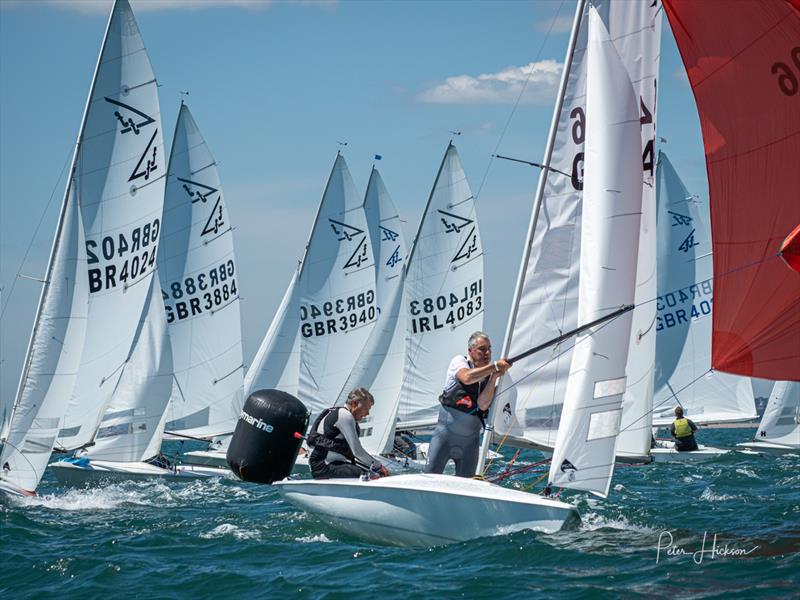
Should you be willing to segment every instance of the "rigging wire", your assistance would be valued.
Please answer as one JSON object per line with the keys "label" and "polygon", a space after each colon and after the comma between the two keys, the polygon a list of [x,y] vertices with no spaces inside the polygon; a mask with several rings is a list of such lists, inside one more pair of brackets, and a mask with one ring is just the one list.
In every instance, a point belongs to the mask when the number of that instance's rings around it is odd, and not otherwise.
{"label": "rigging wire", "polygon": [[67,153],[67,157],[61,170],[58,178],[54,185],[49,198],[42,212],[22,258],[19,267],[11,284],[5,303],[0,311],[0,321],[2,321],[13,294],[18,279],[23,278],[22,271],[29,254],[52,203],[55,193],[58,188],[68,164],[69,164],[75,145],[71,145],[71,151]]}

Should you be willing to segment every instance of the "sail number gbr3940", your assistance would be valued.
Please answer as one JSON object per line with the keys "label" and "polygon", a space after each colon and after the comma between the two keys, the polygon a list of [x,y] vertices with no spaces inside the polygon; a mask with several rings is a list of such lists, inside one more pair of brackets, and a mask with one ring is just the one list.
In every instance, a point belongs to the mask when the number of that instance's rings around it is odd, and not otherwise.
{"label": "sail number gbr3940", "polygon": [[416,334],[441,329],[447,326],[454,328],[481,312],[483,308],[482,299],[482,278],[466,285],[461,289],[444,292],[437,296],[410,301],[409,306],[412,333]]}
{"label": "sail number gbr3940", "polygon": [[371,289],[364,292],[323,302],[319,305],[311,303],[300,305],[301,335],[306,338],[324,336],[355,329],[376,319],[375,292]]}
{"label": "sail number gbr3940", "polygon": [[222,263],[208,268],[198,273],[168,283],[162,293],[168,323],[193,317],[208,311],[215,311],[227,305],[236,299],[238,291],[235,279],[235,265],[232,258]]}

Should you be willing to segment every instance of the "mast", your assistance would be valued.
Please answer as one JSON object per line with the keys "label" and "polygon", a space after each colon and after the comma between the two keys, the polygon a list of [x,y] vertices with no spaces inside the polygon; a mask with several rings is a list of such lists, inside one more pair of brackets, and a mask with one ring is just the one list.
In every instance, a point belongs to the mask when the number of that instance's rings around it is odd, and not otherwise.
{"label": "mast", "polygon": [[[511,334],[515,325],[520,297],[522,292],[527,263],[530,256],[532,241],[538,219],[547,179],[550,171],[549,167],[557,133],[559,119],[561,114],[578,35],[584,10],[585,0],[578,0],[569,41],[557,97],[547,141],[543,163],[545,167],[541,173],[535,196],[534,205],[519,270],[503,345],[501,356],[506,356],[509,352],[511,340]],[[495,405],[493,401],[486,420],[476,473],[481,474],[484,468],[487,454],[493,433],[493,419],[495,411]]]}

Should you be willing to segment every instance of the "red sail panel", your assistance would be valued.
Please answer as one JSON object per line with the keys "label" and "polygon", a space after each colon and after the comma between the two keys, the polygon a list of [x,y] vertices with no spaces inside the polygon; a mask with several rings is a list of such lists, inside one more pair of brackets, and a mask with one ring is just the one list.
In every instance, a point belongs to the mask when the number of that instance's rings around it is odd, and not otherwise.
{"label": "red sail panel", "polygon": [[783,242],[780,249],[780,255],[790,268],[800,273],[800,225],[798,225]]}
{"label": "red sail panel", "polygon": [[800,221],[800,0],[663,0],[697,103],[703,135],[709,184],[714,262],[712,365],[716,370],[774,380],[800,380],[800,274],[787,268],[779,256],[780,245]]}

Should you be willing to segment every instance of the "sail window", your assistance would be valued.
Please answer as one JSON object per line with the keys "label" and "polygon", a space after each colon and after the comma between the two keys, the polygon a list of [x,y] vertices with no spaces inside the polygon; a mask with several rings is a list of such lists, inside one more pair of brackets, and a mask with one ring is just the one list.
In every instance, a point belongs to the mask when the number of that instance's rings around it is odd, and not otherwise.
{"label": "sail window", "polygon": [[624,394],[626,387],[626,377],[615,379],[595,382],[593,398],[601,398]]}
{"label": "sail window", "polygon": [[606,411],[592,414],[590,418],[589,427],[586,442],[603,438],[608,438],[617,436],[619,432],[619,428],[621,417],[621,408],[616,410]]}

